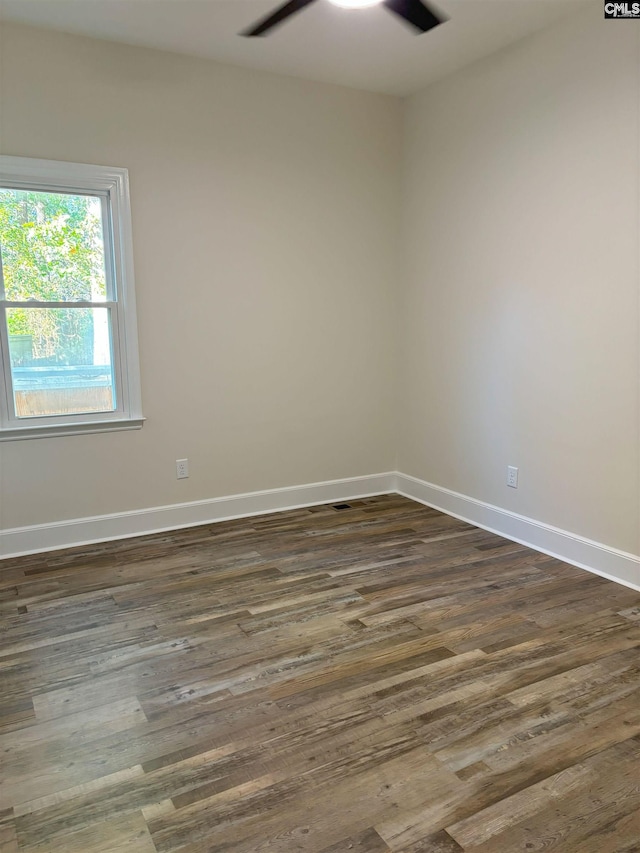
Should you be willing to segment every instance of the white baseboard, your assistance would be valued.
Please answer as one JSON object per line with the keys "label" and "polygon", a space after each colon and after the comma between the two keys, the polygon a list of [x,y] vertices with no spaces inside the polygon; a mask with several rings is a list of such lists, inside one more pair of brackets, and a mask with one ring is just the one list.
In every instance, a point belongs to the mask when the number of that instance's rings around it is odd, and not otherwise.
{"label": "white baseboard", "polygon": [[0,531],[0,558],[14,557],[182,528],[226,520],[301,508],[318,504],[352,500],[395,491],[395,473],[378,474],[268,490],[198,501],[17,528]]}
{"label": "white baseboard", "polygon": [[143,535],[232,519],[296,509],[319,504],[353,500],[388,493],[398,493],[416,501],[581,568],[640,591],[640,557],[616,549],[402,473],[388,472],[378,474],[268,490],[191,502],[4,530],[0,532],[0,559]]}
{"label": "white baseboard", "polygon": [[477,526],[556,558],[634,589],[640,591],[640,556],[618,550],[569,532],[398,472],[396,479],[396,490],[400,494]]}

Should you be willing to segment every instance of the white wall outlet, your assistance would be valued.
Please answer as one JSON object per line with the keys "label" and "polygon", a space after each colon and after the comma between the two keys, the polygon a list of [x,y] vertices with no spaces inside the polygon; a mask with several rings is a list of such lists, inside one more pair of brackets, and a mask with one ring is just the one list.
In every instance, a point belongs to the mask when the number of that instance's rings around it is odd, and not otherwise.
{"label": "white wall outlet", "polygon": [[512,466],[507,466],[507,478],[506,480],[507,486],[518,489],[518,478],[519,468]]}
{"label": "white wall outlet", "polygon": [[183,479],[189,477],[189,463],[188,459],[177,459],[176,462],[176,475],[177,479]]}

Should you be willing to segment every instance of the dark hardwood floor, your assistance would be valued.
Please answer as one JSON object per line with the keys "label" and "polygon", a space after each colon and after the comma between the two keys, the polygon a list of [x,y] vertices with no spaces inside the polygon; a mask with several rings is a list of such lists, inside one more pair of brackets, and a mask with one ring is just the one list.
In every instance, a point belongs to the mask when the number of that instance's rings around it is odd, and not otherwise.
{"label": "dark hardwood floor", "polygon": [[173,853],[306,851],[310,853],[505,853],[540,850],[567,853],[629,853],[640,850],[640,594],[394,495],[353,502],[346,510],[323,506],[14,560],[1,563],[0,844],[1,853]]}

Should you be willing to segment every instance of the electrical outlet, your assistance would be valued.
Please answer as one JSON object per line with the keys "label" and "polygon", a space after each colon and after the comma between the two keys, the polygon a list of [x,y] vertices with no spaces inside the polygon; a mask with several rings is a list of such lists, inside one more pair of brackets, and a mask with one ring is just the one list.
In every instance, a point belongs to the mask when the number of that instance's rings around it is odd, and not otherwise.
{"label": "electrical outlet", "polygon": [[518,478],[519,468],[512,466],[507,466],[507,478],[506,480],[507,486],[518,489]]}
{"label": "electrical outlet", "polygon": [[177,479],[183,479],[189,477],[189,464],[188,459],[177,459],[176,462],[176,475]]}

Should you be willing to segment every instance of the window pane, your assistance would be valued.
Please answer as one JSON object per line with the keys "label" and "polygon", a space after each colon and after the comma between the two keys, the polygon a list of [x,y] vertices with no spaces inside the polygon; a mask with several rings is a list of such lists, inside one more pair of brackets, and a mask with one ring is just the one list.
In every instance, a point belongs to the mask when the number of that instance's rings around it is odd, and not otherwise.
{"label": "window pane", "polygon": [[109,308],[7,308],[10,358],[16,413],[17,417],[30,417],[113,411],[116,405]]}
{"label": "window pane", "polygon": [[105,257],[101,199],[96,196],[0,188],[0,243],[6,299],[14,301],[36,300],[41,301],[104,301],[106,297]]}

